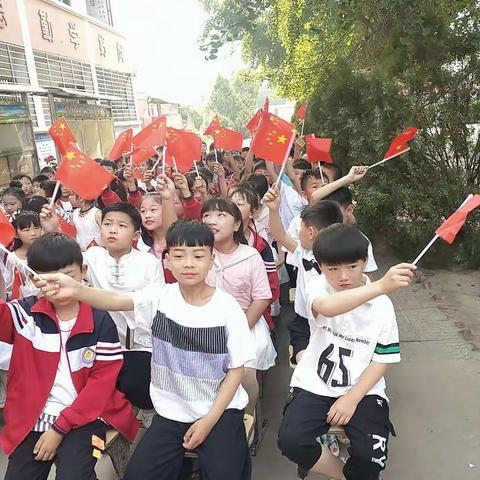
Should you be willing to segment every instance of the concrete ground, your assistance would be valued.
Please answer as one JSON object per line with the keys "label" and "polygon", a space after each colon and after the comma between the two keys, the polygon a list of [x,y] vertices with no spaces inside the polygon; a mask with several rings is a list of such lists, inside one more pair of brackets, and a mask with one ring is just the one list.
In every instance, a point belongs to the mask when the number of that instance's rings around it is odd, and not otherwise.
{"label": "concrete ground", "polygon": [[[387,377],[388,391],[391,402],[391,415],[398,436],[390,441],[388,466],[383,476],[383,480],[478,480],[480,476],[480,356],[478,345],[480,320],[479,273],[447,272],[426,272],[419,283],[393,296],[397,314],[401,340],[402,362],[392,367]],[[288,335],[285,326],[292,313],[291,306],[284,306],[280,320],[277,337],[279,356],[277,366],[267,374],[263,403],[264,413],[269,421],[263,442],[254,461],[254,480],[295,480],[296,467],[282,456],[276,446],[276,438],[284,401],[287,395],[291,370],[287,361]],[[97,472],[100,480],[114,480],[113,474],[105,458]],[[0,456],[0,476],[5,471],[6,457]]]}

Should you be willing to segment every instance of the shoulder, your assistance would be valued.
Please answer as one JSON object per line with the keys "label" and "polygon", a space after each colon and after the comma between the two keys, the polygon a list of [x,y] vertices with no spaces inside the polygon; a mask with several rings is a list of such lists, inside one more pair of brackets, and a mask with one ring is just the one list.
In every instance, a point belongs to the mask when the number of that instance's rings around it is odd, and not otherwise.
{"label": "shoulder", "polygon": [[319,275],[311,278],[308,282],[306,289],[307,296],[310,301],[319,296],[330,295],[330,287],[324,275]]}
{"label": "shoulder", "polygon": [[106,250],[102,247],[96,246],[90,246],[86,251],[82,252],[84,260],[90,261],[91,260],[102,257],[102,259],[105,255]]}
{"label": "shoulder", "polygon": [[381,295],[370,301],[372,309],[372,313],[379,316],[385,320],[390,319],[395,319],[395,312],[393,304],[390,298],[386,295]]}

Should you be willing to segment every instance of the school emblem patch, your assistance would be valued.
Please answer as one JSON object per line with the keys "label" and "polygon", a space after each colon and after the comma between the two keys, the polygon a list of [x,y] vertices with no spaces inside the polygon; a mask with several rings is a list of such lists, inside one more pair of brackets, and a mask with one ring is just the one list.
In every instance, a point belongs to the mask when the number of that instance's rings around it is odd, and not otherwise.
{"label": "school emblem patch", "polygon": [[89,348],[85,348],[84,352],[83,350],[82,358],[83,362],[87,364],[90,364],[94,361],[95,357],[95,353],[93,349]]}

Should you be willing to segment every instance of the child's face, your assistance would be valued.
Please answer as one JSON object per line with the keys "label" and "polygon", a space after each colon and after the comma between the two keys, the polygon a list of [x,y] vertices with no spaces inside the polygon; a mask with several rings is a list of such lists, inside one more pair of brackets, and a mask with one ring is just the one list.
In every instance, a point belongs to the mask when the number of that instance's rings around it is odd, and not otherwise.
{"label": "child's face", "polygon": [[149,231],[153,231],[162,227],[162,205],[158,203],[159,199],[156,197],[150,197],[146,196],[143,200],[141,205],[140,212],[142,219],[142,223],[145,228]]}
{"label": "child's face", "polygon": [[22,208],[22,203],[20,199],[13,195],[7,194],[2,197],[2,201],[5,211],[5,213],[10,215],[14,213]]}
{"label": "child's face", "polygon": [[82,201],[80,197],[75,194],[72,193],[69,197],[69,200],[72,206],[72,207],[77,208],[81,207],[81,203]]}
{"label": "child's face", "polygon": [[30,179],[26,177],[24,177],[20,180],[22,187],[23,192],[24,190],[25,195],[29,196],[32,194],[33,190],[33,185]]}
{"label": "child's face", "polygon": [[253,172],[256,174],[262,175],[266,178],[269,185],[273,182],[272,181],[268,172],[267,169],[259,168],[258,168]]}
{"label": "child's face", "polygon": [[17,236],[22,242],[23,246],[29,248],[34,241],[41,236],[42,232],[41,226],[36,226],[32,223],[27,227],[22,229],[18,228],[16,231]]}
{"label": "child's face", "polygon": [[234,233],[238,231],[240,227],[240,222],[236,222],[233,216],[226,212],[213,210],[213,211],[205,212],[202,218],[202,220],[213,232],[215,239],[215,243],[223,242],[232,240]]}
{"label": "child's face", "polygon": [[196,285],[204,281],[213,263],[213,255],[211,249],[206,246],[196,246],[192,247],[184,246],[176,246],[169,249],[168,254],[168,265],[173,275],[179,284],[187,286]]}
{"label": "child's face", "polygon": [[321,263],[320,266],[322,272],[325,276],[329,284],[337,291],[355,288],[362,286],[363,282],[363,271],[366,261],[362,260],[357,260],[356,262],[348,263],[343,263],[336,265],[329,265]]}
{"label": "child's face", "polygon": [[[80,282],[84,279],[86,271],[86,266],[81,266],[77,264],[72,264],[64,267],[58,270],[50,272],[37,272],[40,273],[62,273]],[[67,306],[76,302],[70,298],[59,300],[54,297],[49,297],[48,300],[56,307],[63,307]]]}
{"label": "child's face", "polygon": [[62,197],[62,198],[66,198],[68,199],[72,193],[68,188],[62,185],[61,187]]}
{"label": "child's face", "polygon": [[108,212],[104,217],[102,221],[100,230],[102,243],[108,251],[110,253],[117,253],[124,252],[128,253],[132,247],[132,243],[138,235],[138,231],[136,231],[131,219],[125,212]]}
{"label": "child's face", "polygon": [[33,184],[32,191],[33,189],[33,195],[40,195],[40,182],[36,182],[36,180]]}
{"label": "child's face", "polygon": [[294,168],[294,173],[296,178],[301,179],[302,175],[304,174],[305,170],[297,168]]}
{"label": "child's face", "polygon": [[305,184],[303,191],[303,193],[308,202],[310,202],[312,194],[318,189],[322,187],[322,184],[321,179],[313,178],[315,177],[312,177],[308,178]]}
{"label": "child's face", "polygon": [[231,196],[232,201],[237,205],[242,215],[242,219],[244,226],[249,224],[252,219],[252,211],[251,206],[243,197],[240,193],[236,192]]}

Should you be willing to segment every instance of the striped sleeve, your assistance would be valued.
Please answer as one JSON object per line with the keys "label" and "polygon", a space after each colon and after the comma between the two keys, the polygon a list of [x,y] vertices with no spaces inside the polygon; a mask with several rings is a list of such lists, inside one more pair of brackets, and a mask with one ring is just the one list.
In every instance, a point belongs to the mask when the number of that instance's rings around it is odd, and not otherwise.
{"label": "striped sleeve", "polygon": [[119,341],[103,342],[98,341],[96,345],[96,357],[95,355],[96,360],[104,361],[108,361],[123,360],[123,357],[121,345]]}
{"label": "striped sleeve", "polygon": [[388,305],[385,306],[384,315],[383,326],[376,344],[372,360],[378,363],[396,363],[400,362],[400,347],[398,330],[395,313],[392,304],[388,298]]}

